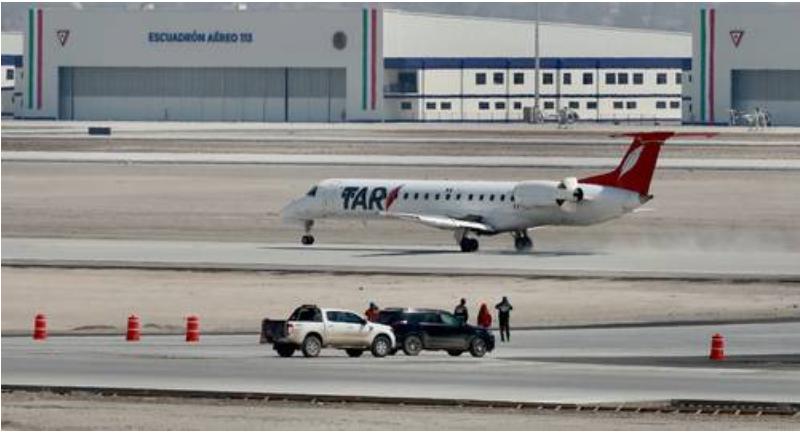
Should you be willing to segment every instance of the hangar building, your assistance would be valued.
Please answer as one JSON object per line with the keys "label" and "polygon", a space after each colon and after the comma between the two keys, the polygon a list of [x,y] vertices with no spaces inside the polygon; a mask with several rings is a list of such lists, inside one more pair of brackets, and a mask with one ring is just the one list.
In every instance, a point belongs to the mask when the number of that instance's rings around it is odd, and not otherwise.
{"label": "hangar building", "polygon": [[[534,23],[526,21],[446,16],[367,8],[359,10],[325,11],[221,11],[185,12],[150,10],[122,12],[30,9],[25,33],[23,71],[15,85],[25,96],[16,117],[76,120],[163,120],[295,122],[386,121],[517,121],[534,102]],[[571,107],[581,119],[596,121],[681,121],[682,72],[691,68],[691,35],[679,33],[551,23],[540,24],[540,99],[545,116],[554,116],[560,107]]]}
{"label": "hangar building", "polygon": [[2,32],[2,117],[8,117],[13,116],[15,109],[14,107],[17,97],[21,103],[22,97],[21,93],[15,96],[15,77],[18,72],[17,69],[22,68],[22,51],[23,37],[22,33],[16,32]]}
{"label": "hangar building", "polygon": [[799,13],[752,13],[742,14],[720,9],[700,9],[694,19],[693,42],[693,54],[691,80],[683,89],[693,102],[685,107],[684,120],[689,123],[728,124],[730,120],[730,110],[751,112],[757,107],[766,109],[769,113],[772,124],[800,126],[800,30],[797,24],[800,19]]}

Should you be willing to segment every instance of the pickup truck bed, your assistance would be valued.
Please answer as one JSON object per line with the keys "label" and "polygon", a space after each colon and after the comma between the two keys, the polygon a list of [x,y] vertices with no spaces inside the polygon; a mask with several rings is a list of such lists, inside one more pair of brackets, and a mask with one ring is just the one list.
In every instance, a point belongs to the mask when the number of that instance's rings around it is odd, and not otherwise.
{"label": "pickup truck bed", "polygon": [[260,344],[272,344],[286,337],[287,335],[287,326],[286,328],[287,321],[283,320],[278,321],[265,318],[262,322],[260,340]]}

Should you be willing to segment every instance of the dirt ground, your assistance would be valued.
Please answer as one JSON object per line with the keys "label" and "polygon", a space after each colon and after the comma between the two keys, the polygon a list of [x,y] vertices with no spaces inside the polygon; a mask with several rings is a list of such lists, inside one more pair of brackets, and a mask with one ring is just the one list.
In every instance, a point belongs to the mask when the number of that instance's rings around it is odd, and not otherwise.
{"label": "dirt ground", "polygon": [[791,430],[799,427],[796,418],[657,414],[561,413],[557,412],[419,407],[293,403],[204,400],[184,400],[169,398],[98,397],[89,395],[63,396],[47,393],[36,394],[15,392],[2,394],[2,429],[7,430],[267,430],[751,430]]}
{"label": "dirt ground", "polygon": [[800,284],[659,281],[534,279],[499,277],[461,277],[281,273],[271,272],[213,272],[23,268],[3,267],[2,272],[2,332],[29,333],[34,315],[39,312],[47,313],[51,332],[122,332],[129,314],[140,314],[145,332],[181,332],[187,314],[199,314],[204,331],[238,331],[257,332],[261,317],[285,318],[296,305],[311,303],[363,311],[371,300],[382,306],[418,306],[452,309],[462,296],[467,298],[472,311],[476,312],[481,301],[492,305],[507,295],[515,307],[512,317],[512,326],[544,326],[631,322],[800,318]]}

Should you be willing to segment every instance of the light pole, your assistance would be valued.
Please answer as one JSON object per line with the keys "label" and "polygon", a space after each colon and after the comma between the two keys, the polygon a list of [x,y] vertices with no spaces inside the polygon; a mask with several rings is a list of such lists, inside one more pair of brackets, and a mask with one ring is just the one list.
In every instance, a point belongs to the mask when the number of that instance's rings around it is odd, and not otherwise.
{"label": "light pole", "polygon": [[534,30],[534,34],[535,78],[534,82],[535,88],[535,100],[533,117],[534,115],[534,123],[539,123],[540,115],[540,69],[539,46],[539,32],[540,10],[540,3],[536,2],[536,17]]}

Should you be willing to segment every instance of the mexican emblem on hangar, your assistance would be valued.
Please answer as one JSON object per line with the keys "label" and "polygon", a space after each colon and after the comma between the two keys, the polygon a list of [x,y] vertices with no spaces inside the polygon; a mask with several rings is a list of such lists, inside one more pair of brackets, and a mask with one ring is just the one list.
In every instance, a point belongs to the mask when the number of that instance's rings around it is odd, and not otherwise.
{"label": "mexican emblem on hangar", "polygon": [[728,33],[730,33],[731,40],[735,47],[738,47],[742,39],[744,34],[744,30],[732,30]]}
{"label": "mexican emblem on hangar", "polygon": [[62,47],[66,45],[70,32],[69,30],[62,29],[56,31],[56,35],[59,42]]}

